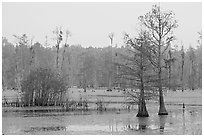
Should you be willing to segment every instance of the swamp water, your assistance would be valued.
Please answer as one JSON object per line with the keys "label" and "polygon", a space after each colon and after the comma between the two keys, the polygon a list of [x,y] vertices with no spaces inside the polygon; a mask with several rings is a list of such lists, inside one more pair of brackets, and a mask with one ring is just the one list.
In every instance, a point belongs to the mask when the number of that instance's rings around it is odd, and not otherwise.
{"label": "swamp water", "polygon": [[146,105],[150,116],[147,118],[140,118],[136,117],[137,110],[133,110],[127,111],[128,110],[114,111],[106,111],[102,112],[92,111],[88,111],[84,112],[80,111],[66,112],[62,112],[32,111],[2,111],[2,134],[36,134],[40,135],[45,134],[57,134],[61,135],[70,134],[94,134],[117,135],[124,134],[122,135],[137,134],[168,134],[172,135],[185,134],[202,134],[202,106],[188,106],[184,109],[180,106],[174,106],[166,105],[169,115],[165,116],[157,116],[158,106],[154,105]]}

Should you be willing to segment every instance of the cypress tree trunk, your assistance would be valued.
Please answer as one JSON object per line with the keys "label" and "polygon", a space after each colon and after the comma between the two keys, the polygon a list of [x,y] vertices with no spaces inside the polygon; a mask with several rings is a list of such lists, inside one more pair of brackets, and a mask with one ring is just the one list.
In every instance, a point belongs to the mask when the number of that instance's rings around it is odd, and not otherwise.
{"label": "cypress tree trunk", "polygon": [[159,90],[159,103],[160,107],[159,105],[159,111],[158,115],[168,115],[168,113],[165,107],[163,95],[162,86],[162,78],[161,80],[162,74],[161,59],[161,45],[160,47],[161,43],[161,35],[160,37],[159,46],[158,51],[159,49],[158,64],[158,84],[159,88],[158,86]]}
{"label": "cypress tree trunk", "polygon": [[143,51],[142,47],[143,49],[143,44],[141,44],[141,48],[140,61],[140,95],[138,107],[138,112],[137,117],[149,117],[149,115],[147,111],[146,106],[144,92],[144,79],[143,81],[144,74],[143,76],[144,68],[143,56],[142,49]]}
{"label": "cypress tree trunk", "polygon": [[182,59],[182,72],[181,76],[182,86],[182,92],[184,92],[184,82],[183,78],[184,70],[184,59],[185,55],[183,47],[183,44],[182,46],[182,51],[181,55]]}
{"label": "cypress tree trunk", "polygon": [[161,78],[161,68],[158,75],[159,75],[159,103],[160,107],[159,105],[159,111],[158,115],[168,115],[168,113],[165,107],[163,95],[162,86],[161,81],[162,83]]}
{"label": "cypress tree trunk", "polygon": [[144,95],[144,89],[145,88],[141,89],[140,94],[140,98],[138,106],[138,112],[137,117],[149,117],[149,115],[147,111],[146,106]]}
{"label": "cypress tree trunk", "polygon": [[[168,80],[169,88],[170,91],[171,87],[171,72],[172,58],[172,54],[170,50],[169,51],[169,62],[168,66],[169,64],[169,69],[168,74],[169,72],[168,76],[169,82]],[[174,87],[173,88],[174,90]]]}

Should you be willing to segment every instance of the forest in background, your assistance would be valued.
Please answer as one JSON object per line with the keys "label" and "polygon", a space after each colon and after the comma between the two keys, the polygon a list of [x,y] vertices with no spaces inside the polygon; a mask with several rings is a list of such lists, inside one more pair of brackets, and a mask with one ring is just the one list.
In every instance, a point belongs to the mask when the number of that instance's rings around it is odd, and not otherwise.
{"label": "forest in background", "polygon": [[[25,35],[19,36],[15,36],[18,42],[15,45],[10,42],[4,37],[2,37],[2,79],[3,89],[20,89],[21,81],[28,76],[31,70],[35,70],[37,68],[48,68],[56,72],[56,58],[58,55],[58,66],[63,77],[68,87],[76,86],[81,88],[82,87],[115,87],[119,86],[123,88],[131,88],[131,81],[118,79],[118,74],[120,71],[117,67],[117,63],[121,63],[125,60],[117,54],[127,54],[128,47],[124,46],[118,47],[115,45],[110,44],[109,46],[101,48],[95,48],[91,47],[85,48],[80,45],[72,45],[70,46],[66,43],[60,43],[59,48],[58,54],[56,46],[52,46],[47,43],[43,44],[38,42],[34,43]],[[201,33],[198,33],[198,44],[190,46],[188,49],[184,50],[184,78],[184,88],[195,89],[202,88],[202,46],[202,37]],[[168,50],[170,50],[172,54],[171,55],[175,60],[172,64],[171,79],[170,86],[167,82],[166,87],[170,87],[176,89],[180,88],[182,84],[181,76],[181,72],[182,56],[183,50],[176,48],[172,48]],[[165,74],[163,75],[168,75],[168,71],[167,69]]]}

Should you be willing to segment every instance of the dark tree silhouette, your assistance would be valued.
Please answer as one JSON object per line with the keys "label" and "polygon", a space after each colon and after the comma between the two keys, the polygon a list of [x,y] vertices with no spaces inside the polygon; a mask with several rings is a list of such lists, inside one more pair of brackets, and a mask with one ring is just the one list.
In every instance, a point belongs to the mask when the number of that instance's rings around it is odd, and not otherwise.
{"label": "dark tree silhouette", "polygon": [[184,79],[183,81],[184,77],[184,64],[185,58],[185,54],[184,49],[182,44],[181,55],[181,60],[182,58],[181,63],[181,72],[182,70],[181,75],[182,89],[182,93],[184,90]]}
{"label": "dark tree silhouette", "polygon": [[71,34],[67,29],[66,34],[66,38],[64,46],[62,58],[61,71],[62,72],[64,64],[65,57],[65,53],[66,49],[69,47],[69,43],[68,45],[67,42],[68,38],[72,35]]}
{"label": "dark tree silhouette", "polygon": [[[135,89],[125,93],[131,98],[138,103],[138,112],[137,117],[148,117],[149,115],[147,111],[146,106],[145,99],[149,99],[155,95],[151,84],[154,80],[155,76],[152,72],[152,69],[150,61],[148,60],[148,56],[145,55],[149,53],[148,52],[149,46],[150,44],[146,37],[147,37],[147,33],[145,31],[141,31],[138,38],[130,38],[128,34],[125,35],[125,43],[127,47],[127,51],[128,53],[126,55],[122,54],[118,54],[124,59],[124,63],[118,63],[116,64],[120,67],[120,71],[119,78],[125,79],[131,81],[130,84],[133,89]],[[141,91],[139,93],[134,91],[138,89]]]}
{"label": "dark tree silhouette", "polygon": [[60,43],[62,42],[63,38],[62,34],[63,35],[62,29],[61,31],[61,28],[56,28],[56,30],[52,32],[56,35],[56,39],[55,37],[56,41],[56,46],[55,44],[57,51],[56,64],[56,68],[59,72],[58,68],[59,70],[59,55]]}
{"label": "dark tree silhouette", "polygon": [[113,41],[114,35],[113,33],[110,33],[108,36],[110,40],[110,51],[109,52],[110,56],[108,57],[110,57],[109,61],[110,61],[108,65],[108,73],[109,71],[108,78],[108,90],[112,91],[111,90],[112,86],[112,77],[113,71],[112,70],[113,66],[112,62],[113,64],[113,59],[112,54],[113,50],[112,52],[113,45]]}
{"label": "dark tree silhouette", "polygon": [[174,40],[174,36],[172,36],[172,33],[173,29],[177,27],[177,22],[178,21],[174,20],[174,16],[173,12],[165,12],[161,11],[160,7],[156,5],[154,5],[151,11],[144,15],[145,16],[140,16],[139,19],[149,33],[149,35],[147,38],[151,44],[151,52],[149,56],[149,60],[150,60],[152,64],[156,69],[158,77],[157,86],[159,90],[159,100],[160,104],[159,111],[158,115],[168,115],[168,113],[166,110],[164,102],[162,87],[162,73],[164,68],[164,57],[163,57],[168,48],[168,43],[169,43]]}
{"label": "dark tree silhouette", "polygon": [[23,94],[24,102],[26,106],[37,105],[39,106],[56,105],[58,101],[58,104],[62,101],[61,94],[65,92],[67,87],[66,88],[66,84],[62,78],[51,70],[52,69],[38,68],[36,69],[31,71],[29,75],[24,79],[21,85]]}

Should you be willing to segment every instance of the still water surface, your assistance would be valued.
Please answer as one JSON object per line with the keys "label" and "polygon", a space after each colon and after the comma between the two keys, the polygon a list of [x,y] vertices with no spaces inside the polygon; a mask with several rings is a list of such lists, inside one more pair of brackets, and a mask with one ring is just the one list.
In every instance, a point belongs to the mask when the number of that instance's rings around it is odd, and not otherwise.
{"label": "still water surface", "polygon": [[167,109],[170,115],[164,116],[157,116],[158,107],[149,105],[148,110],[150,117],[146,118],[136,118],[137,110],[131,110],[130,112],[121,110],[120,113],[117,111],[109,111],[100,113],[96,111],[91,111],[83,112],[79,111],[71,112],[57,112],[35,111],[26,111],[14,112],[12,111],[2,112],[2,130],[3,134],[57,134],[61,135],[68,134],[104,134],[108,135],[113,134],[169,134],[173,135],[180,134],[202,134],[202,106],[189,106],[184,109],[180,106],[167,106]]}

